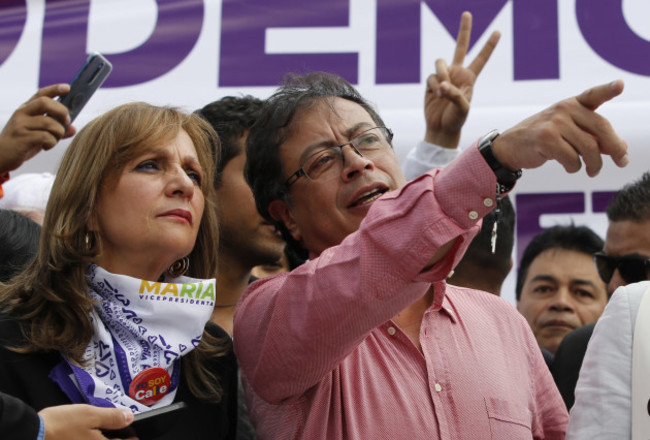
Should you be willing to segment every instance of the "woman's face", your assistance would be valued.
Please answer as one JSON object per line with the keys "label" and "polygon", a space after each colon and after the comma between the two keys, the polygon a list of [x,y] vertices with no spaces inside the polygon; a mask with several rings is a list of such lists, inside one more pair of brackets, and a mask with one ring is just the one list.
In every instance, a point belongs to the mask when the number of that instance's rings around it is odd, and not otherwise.
{"label": "woman's face", "polygon": [[101,187],[90,230],[96,232],[101,243],[102,252],[94,261],[109,272],[151,280],[156,280],[175,261],[189,254],[194,246],[204,208],[204,199],[200,186],[203,173],[194,145],[187,133],[182,129],[174,139],[160,144],[129,161],[118,176]]}

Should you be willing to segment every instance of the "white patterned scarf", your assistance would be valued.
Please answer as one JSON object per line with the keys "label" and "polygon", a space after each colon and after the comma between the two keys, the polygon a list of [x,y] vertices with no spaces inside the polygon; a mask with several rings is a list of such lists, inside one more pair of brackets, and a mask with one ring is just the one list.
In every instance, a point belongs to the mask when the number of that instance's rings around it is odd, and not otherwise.
{"label": "white patterned scarf", "polygon": [[85,358],[90,360],[86,365],[80,366],[66,359],[51,371],[50,375],[74,403],[90,403],[97,406],[112,406],[130,408],[134,413],[168,405],[173,401],[179,382],[180,360],[199,344],[204,328],[212,313],[215,301],[215,279],[203,280],[180,277],[158,283],[110,273],[95,265],[89,265],[86,275],[91,297],[97,302],[91,317],[94,328],[94,335],[85,352]]}

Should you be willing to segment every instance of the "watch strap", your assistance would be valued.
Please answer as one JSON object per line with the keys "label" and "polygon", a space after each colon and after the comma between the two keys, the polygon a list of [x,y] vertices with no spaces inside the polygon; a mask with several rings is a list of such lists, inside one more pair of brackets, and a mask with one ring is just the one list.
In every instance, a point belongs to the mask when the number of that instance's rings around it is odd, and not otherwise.
{"label": "watch strap", "polygon": [[515,183],[522,175],[522,170],[511,171],[501,164],[493,153],[492,146],[493,142],[499,135],[498,130],[493,130],[480,139],[478,144],[478,148],[483,157],[495,174],[499,187],[499,193],[507,192],[513,187]]}

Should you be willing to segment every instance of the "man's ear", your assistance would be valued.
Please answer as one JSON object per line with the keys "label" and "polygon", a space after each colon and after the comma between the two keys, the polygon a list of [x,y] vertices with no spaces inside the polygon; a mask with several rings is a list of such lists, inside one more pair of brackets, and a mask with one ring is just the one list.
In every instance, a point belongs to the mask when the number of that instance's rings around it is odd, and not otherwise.
{"label": "man's ear", "polygon": [[302,238],[299,228],[294,219],[289,206],[288,203],[280,199],[276,199],[269,203],[268,211],[272,218],[283,223],[293,238],[296,242],[301,242]]}

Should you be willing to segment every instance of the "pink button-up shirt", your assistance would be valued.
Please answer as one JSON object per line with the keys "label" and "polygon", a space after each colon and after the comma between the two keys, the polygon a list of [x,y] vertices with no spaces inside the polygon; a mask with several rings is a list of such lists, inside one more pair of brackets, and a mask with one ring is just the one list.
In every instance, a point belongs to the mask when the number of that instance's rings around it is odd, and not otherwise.
{"label": "pink button-up shirt", "polygon": [[[358,231],[296,270],[254,283],[242,297],[235,314],[235,348],[241,367],[252,419],[260,439],[357,439],[361,440],[396,439],[563,439],[569,417],[531,331],[523,317],[506,301],[487,293],[445,285],[445,279],[480,226],[479,219],[493,207],[496,178],[474,146],[443,170],[433,171],[376,201]],[[424,314],[420,331],[421,352],[391,319],[425,293],[433,283],[435,301]],[[457,237],[457,242],[445,258],[425,273],[420,272],[439,247]]]}

